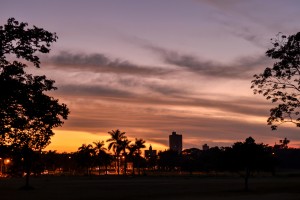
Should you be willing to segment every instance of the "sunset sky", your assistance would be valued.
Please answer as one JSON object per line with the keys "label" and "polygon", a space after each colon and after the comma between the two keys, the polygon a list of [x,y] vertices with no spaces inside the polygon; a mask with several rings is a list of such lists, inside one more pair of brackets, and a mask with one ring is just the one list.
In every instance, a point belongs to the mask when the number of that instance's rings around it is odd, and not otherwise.
{"label": "sunset sky", "polygon": [[56,32],[59,38],[53,45],[51,54],[41,56],[42,60],[41,69],[28,68],[33,74],[46,74],[48,78],[55,79],[58,90],[51,92],[52,96],[67,104],[71,112],[68,119],[62,127],[55,129],[55,135],[47,149],[62,151],[76,151],[81,144],[107,139],[109,130],[119,129],[126,132],[129,139],[142,138],[155,149],[163,150],[168,148],[168,136],[173,131],[183,135],[183,148],[201,148],[205,142],[210,146],[227,146],[251,136],[259,143],[274,144],[285,137],[291,140],[291,146],[300,147],[300,129],[290,125],[280,126],[277,131],[272,131],[266,122],[272,104],[260,96],[254,95],[250,88],[253,75],[261,72],[268,66],[272,66],[273,61],[265,57],[265,51],[271,47],[270,39],[280,32],[289,35],[299,32],[300,1],[296,0],[145,0],[50,0],[0,0],[0,23],[4,24],[9,17],[43,28],[51,32]]}

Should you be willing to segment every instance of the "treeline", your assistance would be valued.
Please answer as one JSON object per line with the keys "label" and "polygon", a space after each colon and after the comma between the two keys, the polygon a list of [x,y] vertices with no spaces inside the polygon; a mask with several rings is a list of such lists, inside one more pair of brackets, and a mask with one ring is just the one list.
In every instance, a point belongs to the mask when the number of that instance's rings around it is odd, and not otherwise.
{"label": "treeline", "polygon": [[[129,141],[124,132],[117,130],[109,131],[110,137],[106,142],[108,147],[106,150],[104,141],[97,141],[90,144],[82,144],[75,153],[58,153],[55,151],[39,151],[23,152],[23,150],[15,147],[0,146],[0,162],[1,172],[14,176],[23,176],[29,167],[32,175],[39,175],[45,173],[50,174],[83,175],[112,174],[137,175],[150,173],[169,172],[186,172],[192,174],[196,172],[201,172],[205,173],[214,172],[229,172],[240,173],[247,181],[251,174],[264,171],[274,175],[277,169],[300,169],[300,163],[299,159],[300,153],[300,149],[291,149],[287,147],[288,139],[281,140],[279,145],[273,147],[263,144],[257,144],[252,137],[247,138],[244,142],[236,142],[230,147],[215,147],[202,150],[195,148],[186,149],[179,153],[171,150],[161,151],[156,155],[150,152],[150,155],[142,156],[142,151],[145,147],[145,140],[141,139],[135,139],[135,141]],[[30,162],[25,163],[24,155],[30,156]]]}
{"label": "treeline", "polygon": [[[121,170],[123,174],[127,174],[127,163],[129,162],[133,164],[132,173],[135,174],[135,167],[138,167],[138,174],[140,174],[139,166],[143,161],[141,149],[145,147],[145,140],[136,138],[134,142],[129,141],[125,133],[118,129],[108,132],[111,137],[107,140],[108,144],[108,149],[105,148],[105,142],[103,141],[97,141],[90,144],[82,144],[75,153],[58,153],[55,151],[35,151],[28,148],[23,148],[16,145],[0,145],[0,170],[1,174],[8,174],[14,176],[22,176],[28,172],[35,175],[46,173],[54,173],[58,174],[65,173],[74,174],[78,175],[83,174],[91,175],[95,168],[99,169],[97,174],[101,174],[101,169],[105,168],[104,173],[107,174],[109,169],[114,169],[119,175]],[[121,163],[123,167],[120,171]]]}

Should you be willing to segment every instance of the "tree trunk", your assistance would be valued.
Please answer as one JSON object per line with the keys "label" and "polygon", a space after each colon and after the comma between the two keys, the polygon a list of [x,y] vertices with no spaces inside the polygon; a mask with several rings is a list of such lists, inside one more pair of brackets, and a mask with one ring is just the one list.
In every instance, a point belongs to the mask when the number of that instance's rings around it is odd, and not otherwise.
{"label": "tree trunk", "polygon": [[127,167],[127,160],[125,155],[124,162],[124,175],[126,175]]}
{"label": "tree trunk", "polygon": [[26,174],[25,177],[25,186],[22,188],[26,190],[31,189],[30,185],[29,184],[30,173],[31,165],[30,155],[31,153],[28,147],[26,147],[23,149],[24,157],[24,170]]}
{"label": "tree trunk", "polygon": [[117,163],[118,167],[117,165],[117,172],[119,176],[120,174],[120,159],[118,157]]}
{"label": "tree trunk", "polygon": [[105,175],[109,174],[108,173],[108,167],[106,163],[105,165]]}
{"label": "tree trunk", "polygon": [[133,161],[132,171],[132,175],[135,175],[135,168],[134,163]]}
{"label": "tree trunk", "polygon": [[138,174],[140,177],[140,158],[138,154],[137,161]]}

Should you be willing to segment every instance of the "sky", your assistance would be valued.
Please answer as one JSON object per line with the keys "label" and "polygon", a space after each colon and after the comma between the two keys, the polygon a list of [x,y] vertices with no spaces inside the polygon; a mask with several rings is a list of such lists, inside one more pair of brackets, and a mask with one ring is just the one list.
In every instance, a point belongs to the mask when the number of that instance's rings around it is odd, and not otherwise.
{"label": "sky", "polygon": [[211,146],[231,146],[234,142],[243,141],[251,135],[258,143],[273,144],[286,137],[291,141],[290,146],[300,147],[300,138],[299,129],[288,124],[279,127],[278,131],[272,131],[267,122],[269,111],[274,105],[258,95],[254,95],[250,88],[253,75],[261,73],[266,67],[270,67],[275,62],[265,56],[266,49],[273,47],[270,40],[280,32],[287,35],[299,32],[300,1],[296,0],[134,0],[50,0],[0,0],[0,24],[4,24],[9,17],[57,33],[59,39],[53,45],[49,54],[40,56],[42,64],[40,69],[29,67],[30,74],[43,74],[54,80],[58,89],[49,94],[59,99],[60,103],[66,103],[71,112],[68,119],[63,126],[55,129],[55,135],[46,149],[71,152],[76,151],[79,146],[97,141],[105,141],[109,138],[108,131],[119,129],[125,132],[129,139],[142,138],[155,149],[162,150],[168,149],[168,136],[174,131],[183,135],[183,148],[201,148],[205,143]]}

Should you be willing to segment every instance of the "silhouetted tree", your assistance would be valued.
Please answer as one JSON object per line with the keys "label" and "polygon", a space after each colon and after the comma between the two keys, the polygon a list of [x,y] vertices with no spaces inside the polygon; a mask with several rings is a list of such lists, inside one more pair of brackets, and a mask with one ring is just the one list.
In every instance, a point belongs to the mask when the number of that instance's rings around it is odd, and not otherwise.
{"label": "silhouetted tree", "polygon": [[160,168],[160,169],[168,171],[174,170],[175,168],[180,166],[180,156],[177,151],[167,150],[168,151],[159,152],[158,154],[159,158],[158,161],[158,165]]}
{"label": "silhouetted tree", "polygon": [[128,161],[133,163],[132,175],[136,174],[135,173],[136,157],[135,153],[136,155],[137,148],[135,144],[130,144],[127,148],[129,151],[127,155],[127,159]]}
{"label": "silhouetted tree", "polygon": [[0,144],[0,157],[1,159],[8,158],[10,154],[11,150],[10,146],[6,145]]}
{"label": "silhouetted tree", "polygon": [[126,175],[127,167],[127,154],[126,149],[129,149],[130,147],[129,145],[131,141],[129,141],[129,140],[125,138],[126,139],[124,139],[120,141],[119,142],[119,146],[121,150],[122,153],[123,151],[122,156],[123,157],[121,157],[123,161],[124,166],[123,170],[123,174]]}
{"label": "silhouetted tree", "polygon": [[[31,151],[40,151],[50,143],[50,138],[55,134],[51,129],[63,125],[63,119],[67,119],[69,111],[65,104],[59,104],[58,100],[45,94],[47,91],[55,90],[54,81],[46,78],[46,76],[34,76],[25,72],[26,64],[20,62],[20,59],[33,64],[36,67],[40,67],[39,57],[35,55],[36,52],[45,53],[49,52],[51,43],[56,41],[57,37],[55,33],[51,33],[35,26],[32,28],[27,28],[28,24],[22,22],[20,23],[11,17],[4,26],[0,26],[0,91],[1,95],[0,102],[0,144],[5,144],[10,145],[15,148],[21,149],[24,156],[24,161],[29,166]],[[29,183],[30,167],[26,167],[26,184],[25,188],[29,188]],[[19,60],[8,61],[15,57]],[[10,55],[9,60],[5,56]]]}
{"label": "silhouetted tree", "polygon": [[218,147],[213,147],[202,151],[199,158],[200,160],[200,169],[207,172],[212,171],[216,172],[222,170],[223,154],[223,150]]}
{"label": "silhouetted tree", "polygon": [[273,162],[271,147],[270,149],[267,145],[261,144],[256,144],[254,138],[250,137],[245,140],[245,142],[235,142],[231,149],[227,149],[227,163],[229,166],[230,170],[236,171],[240,171],[244,170],[245,189],[247,192],[248,188],[248,181],[250,176],[252,172],[257,171],[263,170],[266,171],[271,171],[273,166]]}
{"label": "silhouetted tree", "polygon": [[287,122],[293,123],[298,127],[300,127],[300,103],[299,99],[300,89],[300,32],[297,33],[288,37],[279,33],[276,39],[272,39],[273,47],[265,52],[267,56],[275,60],[273,67],[267,67],[264,72],[258,75],[254,75],[255,78],[252,82],[252,87],[254,90],[254,94],[261,94],[274,103],[278,104],[270,110],[270,116],[268,119],[268,125],[271,125],[272,130],[276,130],[278,125]]}
{"label": "silhouetted tree", "polygon": [[85,168],[86,170],[87,175],[90,175],[91,173],[91,171],[90,170],[94,163],[94,159],[95,151],[92,145],[91,144],[85,145],[87,144],[82,144],[82,146],[78,148],[77,155],[76,154],[77,162],[78,166]]}
{"label": "silhouetted tree", "polygon": [[59,155],[59,159],[58,166],[63,169],[64,172],[72,173],[73,174],[75,172],[76,168],[76,155],[75,157],[76,152],[74,153],[68,153],[64,152],[60,154]]}
{"label": "silhouetted tree", "polygon": [[32,149],[16,148],[14,147],[10,153],[11,164],[10,167],[10,171],[9,173],[14,176],[23,176],[25,171],[25,176],[27,177],[26,173],[30,173],[36,175],[40,175],[44,168],[43,164],[41,161],[41,152],[39,151],[33,151]]}
{"label": "silhouetted tree", "polygon": [[122,140],[126,139],[125,132],[121,132],[118,128],[117,130],[113,130],[108,132],[110,134],[111,138],[106,141],[109,142],[110,142],[108,146],[108,150],[109,150],[113,149],[115,156],[117,168],[117,172],[119,176],[120,172],[120,154],[122,150],[120,144]]}
{"label": "silhouetted tree", "polygon": [[146,147],[145,144],[146,141],[142,139],[139,139],[135,138],[135,142],[132,146],[133,151],[134,149],[133,158],[133,173],[134,175],[134,171],[135,163],[138,169],[138,175],[140,175],[140,170],[141,154],[141,149]]}
{"label": "silhouetted tree", "polygon": [[94,146],[95,145],[94,149],[95,155],[95,161],[97,164],[99,168],[99,176],[100,174],[101,169],[100,171],[100,169],[103,164],[104,164],[104,160],[105,156],[104,154],[106,154],[106,148],[103,146],[105,145],[104,141],[100,141],[96,142],[93,142]]}
{"label": "silhouetted tree", "polygon": [[194,148],[189,148],[191,149],[187,149],[183,150],[182,155],[182,161],[181,168],[183,171],[187,171],[191,174],[195,171],[200,170],[200,159],[202,152],[200,149]]}
{"label": "silhouetted tree", "polygon": [[299,170],[300,168],[300,149],[288,148],[274,148],[274,151],[273,156],[275,160],[277,165],[275,166],[279,169],[284,170]]}
{"label": "silhouetted tree", "polygon": [[114,161],[114,157],[110,154],[106,152],[101,151],[99,157],[101,157],[101,162],[105,167],[105,175],[107,175],[108,171],[108,166],[112,164],[111,163]]}
{"label": "silhouetted tree", "polygon": [[57,162],[59,159],[59,154],[55,151],[53,151],[49,150],[49,151],[44,153],[42,156],[42,160],[44,164],[46,170],[52,171],[56,171],[55,170],[58,166]]}
{"label": "silhouetted tree", "polygon": [[282,148],[287,149],[288,147],[288,145],[290,142],[291,141],[286,138],[284,138],[284,139],[279,141],[281,145]]}

